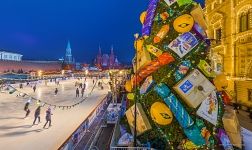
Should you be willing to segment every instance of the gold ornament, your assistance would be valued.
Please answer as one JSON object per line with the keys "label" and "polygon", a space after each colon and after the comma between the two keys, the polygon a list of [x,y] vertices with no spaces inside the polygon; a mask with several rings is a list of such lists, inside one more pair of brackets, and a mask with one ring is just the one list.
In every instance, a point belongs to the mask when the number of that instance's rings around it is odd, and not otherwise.
{"label": "gold ornament", "polygon": [[127,80],[129,81],[126,81],[125,86],[125,90],[128,92],[132,92],[132,87],[131,80]]}
{"label": "gold ornament", "polygon": [[226,77],[223,73],[218,75],[214,78],[214,84],[218,91],[222,91],[223,90],[228,86],[228,82]]}
{"label": "gold ornament", "polygon": [[127,95],[127,99],[132,100],[134,100],[134,93],[128,93]]}
{"label": "gold ornament", "polygon": [[146,11],[145,11],[141,13],[140,17],[140,21],[143,25],[147,14],[147,12]]}
{"label": "gold ornament", "polygon": [[191,30],[194,24],[194,20],[192,16],[188,14],[183,14],[185,15],[180,16],[174,20],[176,21],[173,22],[173,26],[176,31],[181,33],[188,32]]}
{"label": "gold ornament", "polygon": [[171,123],[173,119],[173,117],[172,113],[168,107],[167,108],[166,104],[159,102],[154,102],[156,103],[152,104],[150,111],[151,115],[151,117],[157,124],[162,125],[167,125]]}

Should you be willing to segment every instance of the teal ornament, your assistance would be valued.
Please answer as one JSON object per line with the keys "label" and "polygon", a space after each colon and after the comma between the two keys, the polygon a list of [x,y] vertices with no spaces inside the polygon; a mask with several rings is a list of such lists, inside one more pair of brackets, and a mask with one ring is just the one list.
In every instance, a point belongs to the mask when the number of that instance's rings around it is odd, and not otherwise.
{"label": "teal ornament", "polygon": [[189,60],[185,60],[184,62],[183,60],[179,67],[175,72],[174,75],[176,83],[177,82],[181,80],[183,77],[184,79],[184,77],[187,73],[191,67],[192,65],[190,61]]}
{"label": "teal ornament", "polygon": [[167,13],[168,13],[171,18],[174,14],[175,13],[173,9],[169,8],[168,7]]}
{"label": "teal ornament", "polygon": [[[195,123],[200,130],[203,130],[201,129],[205,128],[205,126],[204,121],[200,119],[196,119]],[[215,141],[212,135],[211,135],[208,140],[208,147],[213,148],[214,148],[215,142]]]}
{"label": "teal ornament", "polygon": [[201,132],[199,128],[198,128],[196,124],[193,125],[189,127],[184,129],[184,132],[185,134],[188,138],[190,140],[196,145],[198,146],[202,146],[205,145],[205,139],[201,136]]}
{"label": "teal ornament", "polygon": [[204,122],[204,121],[200,119],[196,119],[196,122],[195,122],[197,126],[201,129],[205,127]]}
{"label": "teal ornament", "polygon": [[161,83],[162,84],[156,85],[154,89],[157,94],[163,99],[166,104],[170,109],[173,113],[175,117],[179,123],[182,128],[187,128],[193,125],[194,123],[194,122],[190,116],[187,111],[180,102],[177,98],[170,90],[165,84]]}
{"label": "teal ornament", "polygon": [[184,76],[185,75],[181,74],[177,69],[174,74],[175,80],[177,82],[181,80]]}

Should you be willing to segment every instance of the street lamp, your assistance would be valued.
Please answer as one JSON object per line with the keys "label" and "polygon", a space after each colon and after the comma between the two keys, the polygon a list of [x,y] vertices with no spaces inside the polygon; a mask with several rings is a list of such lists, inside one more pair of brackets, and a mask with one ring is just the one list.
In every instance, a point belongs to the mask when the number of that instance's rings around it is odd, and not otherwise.
{"label": "street lamp", "polygon": [[38,73],[38,77],[41,78],[42,76],[42,70],[39,70]]}
{"label": "street lamp", "polygon": [[65,74],[65,70],[62,70],[61,73],[63,76]]}
{"label": "street lamp", "polygon": [[[137,145],[136,137],[137,135],[137,109],[136,111],[137,107],[136,107],[138,96],[137,82],[137,78],[136,77],[134,82],[135,82],[134,86],[135,84],[135,93],[134,108],[134,121],[135,119],[134,124],[134,147],[138,146]],[[138,41],[139,35],[137,32],[135,35],[134,33],[135,41],[135,45],[136,43],[135,49],[136,47],[136,62],[135,66],[137,69],[137,67],[138,61],[137,63],[138,57],[138,53],[137,55],[138,51],[137,52],[138,48]]]}

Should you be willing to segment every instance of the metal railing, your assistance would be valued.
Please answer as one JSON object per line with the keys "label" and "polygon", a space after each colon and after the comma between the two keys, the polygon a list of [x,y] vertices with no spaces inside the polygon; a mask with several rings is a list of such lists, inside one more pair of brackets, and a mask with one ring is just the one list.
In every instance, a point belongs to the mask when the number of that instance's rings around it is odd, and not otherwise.
{"label": "metal railing", "polygon": [[[115,126],[112,137],[110,145],[110,150],[153,150],[152,148],[144,147],[128,147],[118,146],[118,144],[117,144],[121,136],[120,129],[119,121],[120,119],[119,117],[118,121]],[[122,103],[121,107],[122,105],[121,109],[123,109],[123,102],[126,101],[126,97],[127,96],[123,95],[121,105]],[[123,117],[123,112],[124,114],[125,110],[121,110],[120,115],[118,116]]]}
{"label": "metal railing", "polygon": [[110,150],[154,150],[151,148],[137,147],[136,147],[111,147]]}
{"label": "metal railing", "polygon": [[96,117],[104,108],[104,107],[110,99],[110,97],[111,93],[107,93],[109,94],[97,105],[87,117],[75,130],[61,145],[58,149],[59,150],[74,150],[78,144],[87,132],[89,132],[89,128],[92,124]]}

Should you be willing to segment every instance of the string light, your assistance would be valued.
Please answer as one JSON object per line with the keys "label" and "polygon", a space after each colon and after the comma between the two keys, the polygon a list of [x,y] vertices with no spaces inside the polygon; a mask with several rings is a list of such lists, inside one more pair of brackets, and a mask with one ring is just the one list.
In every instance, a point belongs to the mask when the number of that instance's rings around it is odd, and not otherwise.
{"label": "string light", "polygon": [[[45,107],[47,104],[50,108],[51,107],[53,106],[55,110],[57,107],[59,108],[63,107],[62,108],[63,111],[66,106],[67,110],[69,108],[70,110],[72,106],[75,105],[75,106],[78,105],[83,102],[89,97],[87,96],[79,102],[72,105],[59,106],[57,105],[48,103],[41,100],[33,97],[26,93],[22,92],[10,85],[7,85],[7,88],[11,88],[14,89],[14,92],[18,92],[19,94],[17,95],[20,95],[20,93],[24,94],[25,96],[30,98],[30,99],[35,101],[37,104],[37,102],[42,103],[44,103],[40,106]],[[94,90],[95,87],[97,83],[97,79],[91,90],[89,94],[88,95],[90,96]]]}

